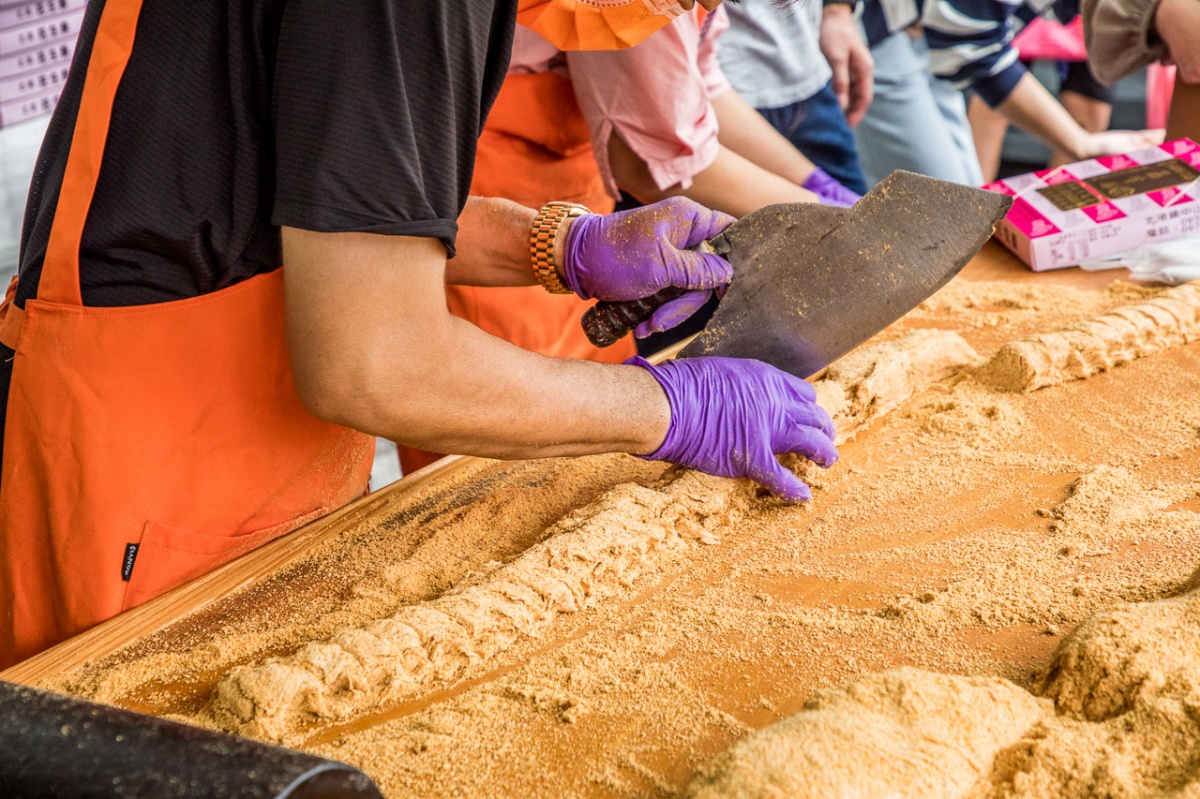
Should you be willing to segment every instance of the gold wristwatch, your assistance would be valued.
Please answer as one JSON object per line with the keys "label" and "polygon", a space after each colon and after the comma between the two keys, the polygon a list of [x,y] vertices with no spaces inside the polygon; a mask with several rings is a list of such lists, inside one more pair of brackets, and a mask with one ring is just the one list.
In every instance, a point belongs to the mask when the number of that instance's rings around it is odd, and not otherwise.
{"label": "gold wristwatch", "polygon": [[592,213],[587,207],[575,203],[556,201],[544,205],[539,211],[532,226],[530,238],[530,248],[533,270],[539,282],[547,291],[557,294],[572,294],[571,289],[565,285],[559,275],[559,261],[555,246],[560,230],[568,220]]}

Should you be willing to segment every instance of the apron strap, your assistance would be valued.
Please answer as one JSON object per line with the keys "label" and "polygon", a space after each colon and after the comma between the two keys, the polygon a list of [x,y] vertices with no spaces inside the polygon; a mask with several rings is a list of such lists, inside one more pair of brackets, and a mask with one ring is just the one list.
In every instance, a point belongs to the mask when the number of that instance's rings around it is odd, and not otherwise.
{"label": "apron strap", "polygon": [[79,274],[79,253],[84,228],[99,176],[116,93],[132,51],[142,0],[106,0],[87,66],[83,90],[37,293],[38,299],[60,304],[82,305]]}

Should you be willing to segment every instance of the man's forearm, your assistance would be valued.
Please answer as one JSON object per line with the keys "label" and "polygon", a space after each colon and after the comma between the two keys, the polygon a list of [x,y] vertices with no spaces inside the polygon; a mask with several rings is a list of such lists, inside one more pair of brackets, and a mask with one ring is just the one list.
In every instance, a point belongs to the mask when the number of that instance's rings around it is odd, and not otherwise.
{"label": "man's forearm", "polygon": [[537,211],[506,199],[470,197],[458,221],[457,256],[446,263],[446,282],[455,285],[490,286],[524,286],[535,285],[537,281],[531,267],[529,236]]}
{"label": "man's forearm", "polygon": [[401,442],[432,450],[508,459],[618,452],[648,454],[658,448],[665,437],[671,416],[664,393],[650,374],[641,368],[567,359],[554,359],[528,352],[487,334],[464,321],[448,317],[439,342],[448,354],[438,357],[437,380],[432,390],[418,392],[399,414],[383,406],[377,433]]}
{"label": "man's forearm", "polygon": [[362,234],[326,234],[284,229],[285,279],[289,350],[298,389],[305,404],[316,416],[399,442],[438,451],[505,458],[522,458],[624,451],[646,454],[657,448],[666,434],[670,416],[666,398],[654,378],[641,368],[552,359],[524,351],[447,314],[443,286],[444,252],[432,240]]}

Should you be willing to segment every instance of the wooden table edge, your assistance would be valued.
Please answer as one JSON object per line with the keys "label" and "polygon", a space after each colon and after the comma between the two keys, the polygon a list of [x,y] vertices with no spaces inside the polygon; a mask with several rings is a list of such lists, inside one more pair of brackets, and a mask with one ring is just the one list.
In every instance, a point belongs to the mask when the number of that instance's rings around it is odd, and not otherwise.
{"label": "wooden table edge", "polygon": [[96,657],[107,655],[160,630],[236,591],[249,586],[266,575],[288,566],[325,541],[341,533],[347,526],[368,515],[379,506],[388,504],[432,481],[442,479],[480,459],[449,456],[404,477],[392,485],[356,500],[212,571],[106,621],[0,672],[0,680],[23,684],[33,684],[44,677],[69,671]]}

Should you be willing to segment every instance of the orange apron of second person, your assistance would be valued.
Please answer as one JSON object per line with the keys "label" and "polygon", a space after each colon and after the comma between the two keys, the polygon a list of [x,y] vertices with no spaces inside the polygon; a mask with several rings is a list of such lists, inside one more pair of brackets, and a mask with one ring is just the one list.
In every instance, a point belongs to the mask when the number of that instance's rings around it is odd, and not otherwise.
{"label": "orange apron of second person", "polygon": [[[559,74],[545,73],[509,75],[504,82],[479,141],[470,193],[475,196],[502,197],[535,209],[555,199],[580,203],[599,213],[611,213],[615,204],[607,194],[593,154],[588,127],[577,105],[570,81]],[[518,346],[553,357],[586,359],[618,364],[636,353],[631,336],[609,348],[597,348],[588,341],[581,328],[581,317],[591,304],[572,295],[554,295],[539,287],[486,288],[448,286],[448,299],[451,312]]]}
{"label": "orange apron of second person", "polygon": [[[599,213],[611,213],[615,203],[607,194],[594,158],[588,126],[578,106],[569,79],[553,72],[508,75],[494,104],[478,144],[477,157],[470,193],[477,196],[502,197],[536,208],[556,199],[580,203]],[[571,295],[552,295],[540,287],[486,288],[447,286],[448,303],[451,313],[525,349],[553,357],[585,359],[618,364],[637,353],[631,336],[606,349],[593,346],[582,332],[581,318],[591,304]],[[405,475],[438,459],[440,455],[406,447],[397,448]]]}
{"label": "orange apron of second person", "polygon": [[520,0],[517,20],[520,24],[538,33],[561,50],[611,50],[632,47],[667,24],[684,12],[677,0]]}
{"label": "orange apron of second person", "polygon": [[107,3],[92,54],[37,296],[20,309],[12,302],[13,288],[0,309],[0,340],[15,351],[0,479],[0,669],[208,571],[365,493],[375,443],[370,436],[312,418],[299,403],[288,361],[284,329],[282,269],[248,279],[226,290],[179,301],[136,307],[83,307],[79,279],[79,248],[104,149],[113,99],[132,47],[141,2]]}

